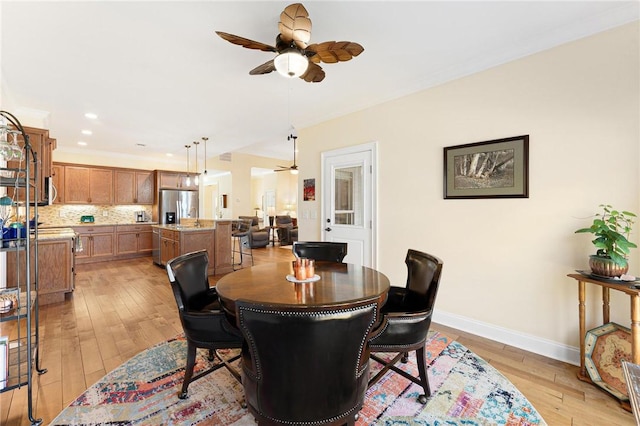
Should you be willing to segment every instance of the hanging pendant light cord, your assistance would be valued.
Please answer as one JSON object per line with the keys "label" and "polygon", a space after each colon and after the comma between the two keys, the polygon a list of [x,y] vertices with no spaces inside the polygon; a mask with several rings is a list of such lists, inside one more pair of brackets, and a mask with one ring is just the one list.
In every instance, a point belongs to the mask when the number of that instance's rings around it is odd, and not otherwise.
{"label": "hanging pendant light cord", "polygon": [[189,186],[190,186],[190,173],[189,154],[189,148],[192,146],[188,145],[185,145],[185,147],[187,151],[187,176],[186,185]]}
{"label": "hanging pendant light cord", "polygon": [[204,172],[203,172],[206,176],[207,172],[207,145],[208,137],[202,137],[202,139],[204,143]]}

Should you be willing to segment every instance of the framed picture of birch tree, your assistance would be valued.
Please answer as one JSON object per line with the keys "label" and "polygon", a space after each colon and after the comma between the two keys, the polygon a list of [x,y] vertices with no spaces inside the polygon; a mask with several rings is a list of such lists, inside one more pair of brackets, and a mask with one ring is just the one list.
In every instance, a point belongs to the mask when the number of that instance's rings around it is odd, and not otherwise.
{"label": "framed picture of birch tree", "polygon": [[529,135],[514,137],[447,147],[444,148],[444,199],[503,198],[528,198],[528,153]]}

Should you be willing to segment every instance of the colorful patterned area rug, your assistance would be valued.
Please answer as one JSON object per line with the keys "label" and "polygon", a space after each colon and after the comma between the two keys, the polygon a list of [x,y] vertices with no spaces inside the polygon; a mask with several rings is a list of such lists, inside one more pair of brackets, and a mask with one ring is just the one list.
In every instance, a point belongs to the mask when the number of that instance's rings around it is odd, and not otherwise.
{"label": "colorful patterned area rug", "polygon": [[[108,374],[78,397],[52,421],[51,425],[89,426],[94,425],[193,425],[255,426],[254,416],[240,406],[244,396],[242,387],[224,367],[189,385],[189,399],[180,400],[177,395],[182,383],[186,353],[186,342],[183,337],[178,337],[145,350]],[[428,372],[432,395],[424,406],[416,401],[422,388],[391,371],[367,391],[365,402],[357,424],[393,426],[462,425],[468,426],[507,425],[512,426],[547,425],[536,410],[514,385],[494,368],[462,345],[440,333],[431,332],[426,347],[429,367]],[[207,352],[199,350],[196,369],[200,371],[210,365],[206,358]],[[418,375],[413,352],[409,362],[401,365],[413,375]],[[379,369],[379,364],[371,361],[372,375]]]}

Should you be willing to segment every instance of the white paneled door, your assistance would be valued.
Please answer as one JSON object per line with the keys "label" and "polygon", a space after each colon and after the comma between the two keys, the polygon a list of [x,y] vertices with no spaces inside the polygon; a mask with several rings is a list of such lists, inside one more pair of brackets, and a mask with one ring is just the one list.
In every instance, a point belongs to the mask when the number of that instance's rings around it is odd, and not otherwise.
{"label": "white paneled door", "polygon": [[372,143],[322,153],[322,194],[323,210],[322,223],[323,241],[348,242],[348,253],[343,262],[371,267],[375,267],[375,239],[376,171],[376,143]]}

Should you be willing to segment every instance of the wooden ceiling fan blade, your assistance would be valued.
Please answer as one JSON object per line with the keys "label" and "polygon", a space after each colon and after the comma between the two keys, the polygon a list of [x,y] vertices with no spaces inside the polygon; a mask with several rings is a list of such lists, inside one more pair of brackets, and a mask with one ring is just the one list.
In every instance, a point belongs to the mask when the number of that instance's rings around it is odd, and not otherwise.
{"label": "wooden ceiling fan blade", "polygon": [[311,38],[311,32],[312,24],[307,11],[302,4],[296,3],[288,6],[284,9],[280,16],[280,20],[278,24],[278,28],[280,32],[280,37],[282,41],[288,44],[292,42],[300,49],[306,49]]}
{"label": "wooden ceiling fan blade", "polygon": [[310,62],[308,66],[307,70],[304,74],[299,77],[308,82],[321,82],[325,77],[325,73],[323,69],[318,65],[312,62]]}
{"label": "wooden ceiling fan blade", "polygon": [[260,65],[253,69],[249,72],[250,75],[254,75],[267,74],[273,71],[275,71],[275,67],[274,60],[272,59]]}
{"label": "wooden ceiling fan blade", "polygon": [[252,40],[246,38],[220,31],[216,31],[216,34],[225,40],[237,45],[239,45],[248,49],[252,49],[270,52],[277,52],[276,47],[268,45],[264,43]]}
{"label": "wooden ceiling fan blade", "polygon": [[344,41],[329,41],[317,44],[312,44],[307,49],[315,54],[309,56],[309,60],[315,63],[323,62],[326,63],[335,63],[348,61],[362,53],[365,49],[359,44],[354,42]]}

